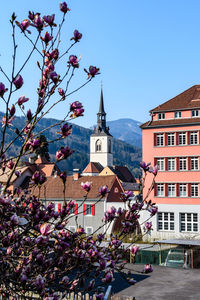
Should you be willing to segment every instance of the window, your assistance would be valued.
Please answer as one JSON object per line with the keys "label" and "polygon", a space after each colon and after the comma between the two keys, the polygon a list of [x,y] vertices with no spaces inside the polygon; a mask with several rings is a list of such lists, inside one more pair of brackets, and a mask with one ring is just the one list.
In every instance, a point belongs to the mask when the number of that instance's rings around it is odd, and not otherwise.
{"label": "window", "polygon": [[191,113],[192,117],[198,117],[199,115],[199,111],[197,110],[192,110],[192,115]]}
{"label": "window", "polygon": [[92,215],[92,205],[88,204],[86,204],[86,215]]}
{"label": "window", "polygon": [[161,119],[165,119],[165,113],[159,113],[158,115],[158,119],[161,120]]}
{"label": "window", "polygon": [[100,140],[97,140],[96,143],[96,152],[100,152],[102,149],[102,144]]}
{"label": "window", "polygon": [[175,143],[175,134],[173,133],[168,133],[167,136],[167,145],[170,146],[174,145]]}
{"label": "window", "polygon": [[91,235],[93,232],[93,228],[91,227],[86,227],[86,233],[87,235]]}
{"label": "window", "polygon": [[179,170],[187,170],[187,158],[183,157],[179,158]]}
{"label": "window", "polygon": [[175,158],[168,158],[168,171],[175,171]]}
{"label": "window", "polygon": [[76,232],[76,227],[74,226],[69,226],[69,230],[74,233]]}
{"label": "window", "polygon": [[158,212],[157,216],[158,220],[158,230],[165,230],[167,231],[174,230],[174,213],[164,212]]}
{"label": "window", "polygon": [[191,157],[190,161],[191,163],[191,170],[198,170],[198,157]]}
{"label": "window", "polygon": [[198,230],[198,217],[197,213],[180,213],[180,231],[183,232],[197,232]]}
{"label": "window", "polygon": [[156,145],[159,146],[164,146],[164,134],[157,134],[156,137]]}
{"label": "window", "polygon": [[175,184],[168,184],[168,197],[175,197],[176,193],[175,195]]}
{"label": "window", "polygon": [[187,195],[187,185],[185,184],[179,184],[179,196],[182,197],[186,197]]}
{"label": "window", "polygon": [[157,184],[157,196],[160,197],[164,196],[164,184]]}
{"label": "window", "polygon": [[196,184],[191,184],[191,197],[198,197],[198,184],[194,183]]}
{"label": "window", "polygon": [[178,140],[179,145],[186,145],[186,132],[180,132],[178,136],[179,137]]}
{"label": "window", "polygon": [[160,171],[164,171],[164,158],[157,158],[156,162],[158,167],[159,172]]}
{"label": "window", "polygon": [[198,144],[198,133],[196,132],[190,132],[190,144],[193,145]]}
{"label": "window", "polygon": [[177,111],[179,112],[175,112],[174,115],[175,118],[181,118],[181,111]]}

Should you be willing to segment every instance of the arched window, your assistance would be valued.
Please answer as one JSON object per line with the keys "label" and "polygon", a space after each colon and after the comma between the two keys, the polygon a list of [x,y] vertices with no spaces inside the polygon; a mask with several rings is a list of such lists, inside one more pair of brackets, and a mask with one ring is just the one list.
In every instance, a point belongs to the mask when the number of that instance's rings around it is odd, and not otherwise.
{"label": "arched window", "polygon": [[111,140],[109,140],[108,143],[108,152],[111,153]]}
{"label": "arched window", "polygon": [[102,149],[102,144],[100,140],[97,140],[96,143],[96,152],[100,152]]}

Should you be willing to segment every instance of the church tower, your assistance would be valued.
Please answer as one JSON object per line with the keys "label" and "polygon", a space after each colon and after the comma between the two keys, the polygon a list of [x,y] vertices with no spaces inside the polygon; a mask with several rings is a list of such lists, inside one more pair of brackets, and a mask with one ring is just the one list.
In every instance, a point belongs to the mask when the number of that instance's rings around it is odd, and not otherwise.
{"label": "church tower", "polygon": [[99,111],[97,114],[97,127],[95,127],[94,131],[90,138],[90,162],[96,162],[100,163],[103,167],[108,166],[113,166],[113,138],[111,134],[109,132],[109,127],[106,126],[106,114],[104,109],[103,94],[102,87],[101,89]]}

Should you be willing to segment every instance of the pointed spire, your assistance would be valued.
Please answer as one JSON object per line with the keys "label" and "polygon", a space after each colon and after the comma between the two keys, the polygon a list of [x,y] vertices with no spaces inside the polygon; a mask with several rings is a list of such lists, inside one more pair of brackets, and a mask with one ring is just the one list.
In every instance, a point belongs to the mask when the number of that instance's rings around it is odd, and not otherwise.
{"label": "pointed spire", "polygon": [[101,84],[101,89],[100,102],[99,109],[99,113],[102,114],[102,113],[105,114],[104,108],[103,95],[103,91],[102,86]]}

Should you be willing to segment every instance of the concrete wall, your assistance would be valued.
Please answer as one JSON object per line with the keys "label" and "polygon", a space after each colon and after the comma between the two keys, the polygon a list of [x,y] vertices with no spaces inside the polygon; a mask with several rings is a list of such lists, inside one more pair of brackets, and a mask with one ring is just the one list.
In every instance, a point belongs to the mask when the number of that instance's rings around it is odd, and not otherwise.
{"label": "concrete wall", "polygon": [[[174,224],[175,226],[173,231],[161,230],[158,229],[158,215],[153,216],[149,221],[152,222],[153,228],[153,230],[148,234],[144,237],[144,240],[148,240],[150,241],[154,240],[167,239],[200,239],[200,206],[198,205],[175,205],[163,204],[159,204],[158,207],[158,212],[165,212],[174,213]],[[181,232],[180,227],[180,213],[197,213],[198,217],[198,231],[196,232]],[[144,222],[148,219],[149,215],[150,214],[146,211],[142,211],[141,214],[140,220],[140,224]],[[141,227],[143,233],[145,233],[144,226]]]}

